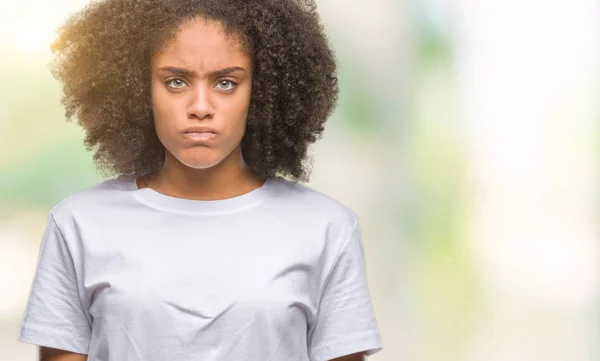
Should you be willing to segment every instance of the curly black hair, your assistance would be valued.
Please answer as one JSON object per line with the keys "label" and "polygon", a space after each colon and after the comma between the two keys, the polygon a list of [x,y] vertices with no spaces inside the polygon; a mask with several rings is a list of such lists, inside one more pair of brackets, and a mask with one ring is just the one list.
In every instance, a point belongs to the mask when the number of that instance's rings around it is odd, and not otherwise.
{"label": "curly black hair", "polygon": [[94,150],[93,159],[98,169],[105,175],[115,174],[131,177],[145,176],[163,167],[165,149],[156,135],[151,105],[150,58],[162,49],[184,23],[197,18],[218,21],[227,34],[235,34],[239,37],[253,64],[253,79],[246,131],[241,143],[244,160],[259,178],[264,179],[280,174],[287,175],[296,181],[307,181],[309,172],[307,160],[307,147],[323,135],[323,125],[335,107],[338,95],[337,63],[312,0],[100,0],[91,2],[84,8],[70,16],[57,32],[58,37],[52,45],[53,58],[51,64],[51,74],[64,86],[62,102],[68,122],[74,117],[85,131],[84,143],[87,151]]}

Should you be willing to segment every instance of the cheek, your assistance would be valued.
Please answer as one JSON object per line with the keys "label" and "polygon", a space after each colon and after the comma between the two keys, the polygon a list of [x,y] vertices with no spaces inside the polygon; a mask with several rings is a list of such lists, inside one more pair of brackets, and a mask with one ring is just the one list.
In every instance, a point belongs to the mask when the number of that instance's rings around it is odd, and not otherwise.
{"label": "cheek", "polygon": [[155,127],[159,136],[163,135],[167,132],[169,132],[169,125],[173,125],[174,123],[173,119],[171,119],[175,113],[175,106],[174,102],[170,101],[165,95],[158,91],[153,88],[152,93],[152,109],[154,120]]}
{"label": "cheek", "polygon": [[238,127],[243,131],[245,131],[250,102],[250,89],[243,89],[245,90],[243,94],[240,98],[236,103],[235,107],[233,107],[234,116],[237,121]]}
{"label": "cheek", "polygon": [[155,114],[162,114],[166,113],[166,109],[164,108],[168,106],[168,103],[164,94],[158,89],[156,85],[153,85],[151,91],[152,109]]}
{"label": "cheek", "polygon": [[229,122],[229,131],[231,138],[231,142],[239,142],[243,136],[246,131],[247,127],[247,119],[248,111],[247,107],[241,106],[237,106],[231,109],[231,111],[228,115]]}

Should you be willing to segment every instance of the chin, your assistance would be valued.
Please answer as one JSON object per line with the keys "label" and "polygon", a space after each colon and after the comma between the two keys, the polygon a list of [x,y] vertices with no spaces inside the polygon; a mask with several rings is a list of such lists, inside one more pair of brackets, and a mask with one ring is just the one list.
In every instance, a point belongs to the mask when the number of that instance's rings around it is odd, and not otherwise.
{"label": "chin", "polygon": [[202,169],[208,169],[217,166],[228,158],[234,155],[234,152],[226,150],[220,147],[178,147],[172,151],[166,148],[167,154],[167,158],[188,168],[201,170]]}
{"label": "chin", "polygon": [[181,155],[176,157],[180,163],[189,168],[196,169],[206,169],[214,167],[223,161],[222,157],[217,157],[213,154],[200,154],[192,155],[190,154]]}
{"label": "chin", "polygon": [[196,158],[198,159],[181,159],[180,162],[184,165],[189,168],[196,169],[206,169],[211,168],[217,166],[220,162],[220,160],[216,161],[208,159],[200,159]]}

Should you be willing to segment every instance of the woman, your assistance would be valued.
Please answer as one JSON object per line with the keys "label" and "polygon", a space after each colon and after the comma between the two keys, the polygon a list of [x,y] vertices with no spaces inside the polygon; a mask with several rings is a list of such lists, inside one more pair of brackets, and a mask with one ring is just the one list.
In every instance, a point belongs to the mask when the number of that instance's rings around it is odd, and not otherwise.
{"label": "woman", "polygon": [[324,123],[334,108],[338,91],[335,62],[312,1],[286,0],[97,0],[68,19],[52,47],[55,53],[53,74],[63,85],[67,119],[75,117],[86,132],[85,143],[88,150],[95,149],[94,159],[101,170],[116,177],[70,195],[51,209],[24,318],[17,339],[40,346],[43,361],[221,360],[282,361],[358,360],[383,349],[367,285],[361,235],[357,215],[343,204],[298,182],[307,179],[307,147],[321,135]]}

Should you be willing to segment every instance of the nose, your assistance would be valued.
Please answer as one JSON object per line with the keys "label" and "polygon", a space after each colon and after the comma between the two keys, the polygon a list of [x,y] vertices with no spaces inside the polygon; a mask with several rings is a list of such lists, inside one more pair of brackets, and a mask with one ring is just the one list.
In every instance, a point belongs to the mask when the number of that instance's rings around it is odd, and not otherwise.
{"label": "nose", "polygon": [[204,86],[197,86],[191,94],[190,105],[188,111],[188,118],[194,118],[203,119],[214,115],[214,108],[211,97],[211,90]]}

